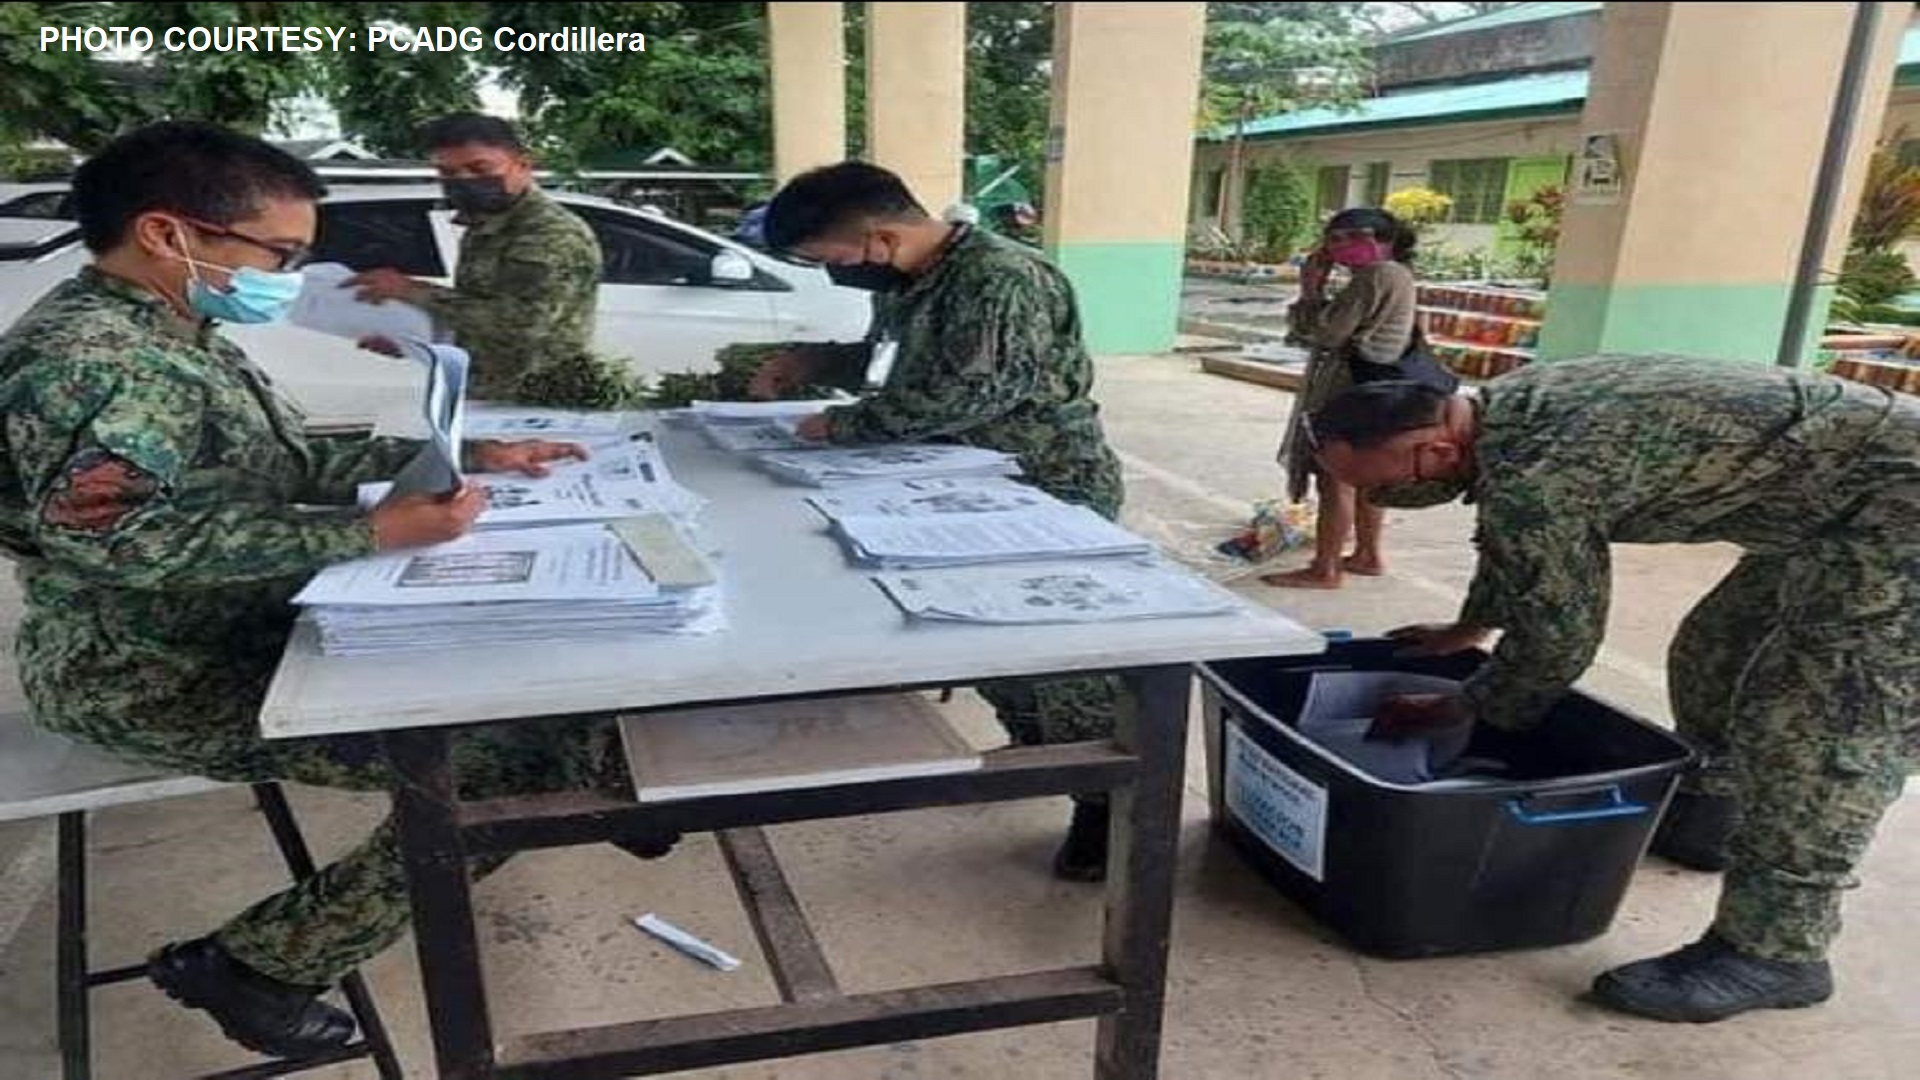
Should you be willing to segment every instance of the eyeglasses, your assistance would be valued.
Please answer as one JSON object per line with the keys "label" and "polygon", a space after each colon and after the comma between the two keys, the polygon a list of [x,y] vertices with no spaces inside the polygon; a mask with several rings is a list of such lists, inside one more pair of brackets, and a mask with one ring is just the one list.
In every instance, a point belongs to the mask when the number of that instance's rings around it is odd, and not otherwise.
{"label": "eyeglasses", "polygon": [[182,216],[182,220],[198,230],[214,236],[236,240],[272,254],[277,258],[276,270],[284,272],[297,270],[311,259],[313,250],[306,244],[281,245],[258,239],[232,229],[188,217]]}

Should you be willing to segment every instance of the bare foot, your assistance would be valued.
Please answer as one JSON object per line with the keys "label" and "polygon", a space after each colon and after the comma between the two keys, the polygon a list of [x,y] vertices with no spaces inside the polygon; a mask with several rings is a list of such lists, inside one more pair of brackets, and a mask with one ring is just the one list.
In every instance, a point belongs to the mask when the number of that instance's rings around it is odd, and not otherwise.
{"label": "bare foot", "polygon": [[1342,566],[1346,572],[1361,576],[1381,576],[1387,571],[1384,561],[1377,556],[1362,556],[1357,554],[1343,559]]}
{"label": "bare foot", "polygon": [[1288,572],[1263,575],[1260,580],[1267,585],[1280,588],[1294,588],[1328,590],[1337,590],[1343,586],[1343,575],[1338,571],[1327,573],[1310,566],[1302,569]]}

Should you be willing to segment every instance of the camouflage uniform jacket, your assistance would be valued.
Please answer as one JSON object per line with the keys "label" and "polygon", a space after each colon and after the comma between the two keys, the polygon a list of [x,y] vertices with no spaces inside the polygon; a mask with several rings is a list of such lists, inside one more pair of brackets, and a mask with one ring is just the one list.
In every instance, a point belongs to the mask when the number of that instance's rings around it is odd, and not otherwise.
{"label": "camouflage uniform jacket", "polygon": [[[1084,345],[1072,288],[1065,275],[1033,251],[980,230],[962,227],[934,267],[898,291],[877,296],[871,343],[896,342],[897,357],[885,386],[857,405],[829,410],[831,440],[837,444],[944,440],[1018,454],[1027,479],[1057,497],[1116,515],[1123,497],[1118,462],[1106,442],[1096,404],[1089,397],[1095,369]],[[857,386],[868,350],[833,350],[842,367],[832,381]]]}
{"label": "camouflage uniform jacket", "polygon": [[529,400],[520,383],[535,369],[574,363],[591,352],[596,306],[603,265],[601,250],[588,224],[535,187],[505,211],[469,222],[462,237],[453,288],[432,286],[421,304],[472,358],[474,366],[469,394],[477,399],[546,404],[551,402]]}
{"label": "camouflage uniform jacket", "polygon": [[1609,543],[1733,543],[1752,553],[1797,555],[1835,544],[1911,548],[1920,542],[1920,524],[1910,512],[1920,480],[1920,402],[1839,379],[1752,364],[1627,355],[1542,364],[1491,382],[1483,390],[1472,494],[1478,503],[1479,563],[1460,620],[1506,631],[1491,661],[1467,684],[1466,697],[1481,718],[1500,726],[1523,726],[1540,716],[1590,665],[1604,636],[1609,601]]}
{"label": "camouflage uniform jacket", "polygon": [[28,607],[19,640],[22,677],[38,718],[53,727],[95,734],[119,724],[190,723],[205,697],[237,686],[263,689],[292,622],[289,597],[316,569],[375,549],[367,517],[352,508],[357,483],[391,475],[420,445],[398,439],[307,439],[298,416],[238,348],[207,325],[184,322],[161,298],[89,268],[45,296],[0,339],[0,548],[17,564]]}

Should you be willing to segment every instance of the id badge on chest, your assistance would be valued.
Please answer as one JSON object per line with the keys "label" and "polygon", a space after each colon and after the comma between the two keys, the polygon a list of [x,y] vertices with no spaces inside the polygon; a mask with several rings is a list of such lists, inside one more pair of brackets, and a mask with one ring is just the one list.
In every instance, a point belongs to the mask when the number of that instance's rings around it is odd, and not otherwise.
{"label": "id badge on chest", "polygon": [[898,353],[898,342],[890,338],[884,338],[874,343],[871,359],[866,371],[865,382],[867,389],[877,389],[884,386],[890,377]]}

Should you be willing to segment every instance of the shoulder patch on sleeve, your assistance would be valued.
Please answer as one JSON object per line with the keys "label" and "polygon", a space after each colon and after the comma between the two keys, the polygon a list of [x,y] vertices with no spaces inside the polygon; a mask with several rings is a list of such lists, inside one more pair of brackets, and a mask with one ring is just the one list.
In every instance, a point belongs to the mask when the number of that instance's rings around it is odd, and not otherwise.
{"label": "shoulder patch on sleeve", "polygon": [[154,476],[125,459],[105,450],[96,448],[82,451],[69,459],[42,502],[41,515],[47,524],[68,530],[98,534],[111,532],[130,516],[141,510],[160,495],[162,486]]}

